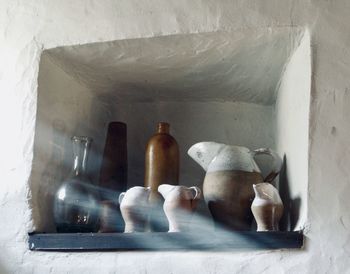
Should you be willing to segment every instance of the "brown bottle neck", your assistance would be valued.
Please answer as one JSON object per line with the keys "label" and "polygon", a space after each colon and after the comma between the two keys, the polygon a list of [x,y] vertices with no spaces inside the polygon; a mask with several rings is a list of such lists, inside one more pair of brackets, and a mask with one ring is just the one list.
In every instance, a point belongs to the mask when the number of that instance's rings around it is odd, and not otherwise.
{"label": "brown bottle neck", "polygon": [[169,124],[164,122],[159,122],[161,123],[158,123],[157,129],[157,133],[162,134],[169,134],[169,130],[170,126]]}

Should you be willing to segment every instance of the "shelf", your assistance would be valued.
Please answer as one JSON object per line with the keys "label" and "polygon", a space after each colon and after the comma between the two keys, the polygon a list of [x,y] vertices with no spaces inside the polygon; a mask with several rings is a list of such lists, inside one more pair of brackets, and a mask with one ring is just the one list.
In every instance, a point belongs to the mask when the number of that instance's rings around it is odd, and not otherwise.
{"label": "shelf", "polygon": [[94,251],[139,250],[233,250],[246,249],[244,250],[299,248],[303,247],[303,236],[302,232],[261,232],[249,231],[223,232],[218,232],[179,233],[168,233],[164,232],[150,233],[132,233],[128,234],[120,233],[70,233],[62,234],[54,233],[33,233],[29,234],[29,249],[35,251]]}

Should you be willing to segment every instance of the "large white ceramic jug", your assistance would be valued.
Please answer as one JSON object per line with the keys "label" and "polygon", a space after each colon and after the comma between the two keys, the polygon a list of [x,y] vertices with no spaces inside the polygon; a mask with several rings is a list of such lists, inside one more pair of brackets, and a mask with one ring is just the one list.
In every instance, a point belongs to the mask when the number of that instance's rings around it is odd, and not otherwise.
{"label": "large white ceramic jug", "polygon": [[[243,230],[250,229],[251,224],[253,217],[250,209],[251,203],[254,197],[254,193],[252,185],[262,182],[271,182],[278,175],[282,162],[280,157],[275,152],[268,148],[261,148],[253,151],[241,146],[234,146],[212,142],[202,142],[194,145],[188,150],[188,154],[207,172],[203,184],[203,192],[205,200],[214,219],[217,223],[234,229]],[[271,156],[272,160],[271,170],[267,176],[263,178],[260,170],[254,159],[255,155],[266,154]]]}

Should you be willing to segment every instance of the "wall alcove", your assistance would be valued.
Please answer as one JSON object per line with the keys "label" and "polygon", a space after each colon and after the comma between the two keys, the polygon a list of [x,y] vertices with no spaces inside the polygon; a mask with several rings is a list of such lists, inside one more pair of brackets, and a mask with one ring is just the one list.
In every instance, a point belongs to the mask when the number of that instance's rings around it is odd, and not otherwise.
{"label": "wall alcove", "polygon": [[[107,126],[110,121],[124,121],[128,127],[128,186],[143,185],[144,159],[145,146],[158,121],[168,121],[171,126],[171,133],[178,141],[181,153],[180,184],[201,186],[204,174],[200,167],[187,156],[187,149],[196,142],[209,140],[251,148],[268,147],[275,149],[284,159],[284,165],[278,183],[286,209],[283,224],[283,230],[300,230],[305,226],[307,214],[308,146],[308,129],[311,77],[310,37],[306,30],[295,27],[282,27],[270,29],[244,29],[232,32],[220,32],[185,34],[113,41],[48,49],[42,53],[38,81],[38,98],[33,166],[30,183],[32,193],[30,202],[33,214],[34,231],[54,232],[52,213],[52,197],[64,176],[71,169],[71,155],[70,136],[75,135],[87,135],[94,139],[89,165],[90,176],[97,183]],[[268,168],[269,159],[261,158],[258,162],[264,172]],[[198,210],[204,217],[207,213],[204,202]]]}

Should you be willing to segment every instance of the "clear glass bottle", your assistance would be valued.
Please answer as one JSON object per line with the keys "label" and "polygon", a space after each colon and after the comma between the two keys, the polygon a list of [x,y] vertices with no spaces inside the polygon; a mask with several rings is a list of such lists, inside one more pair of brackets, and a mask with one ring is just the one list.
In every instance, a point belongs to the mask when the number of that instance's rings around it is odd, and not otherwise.
{"label": "clear glass bottle", "polygon": [[96,188],[92,184],[86,173],[86,167],[88,159],[88,155],[92,140],[91,138],[84,136],[72,136],[73,148],[73,153],[74,159],[72,171],[70,175],[62,184],[56,193],[54,200],[54,218],[57,232],[96,232],[98,227],[99,211],[98,193]]}

